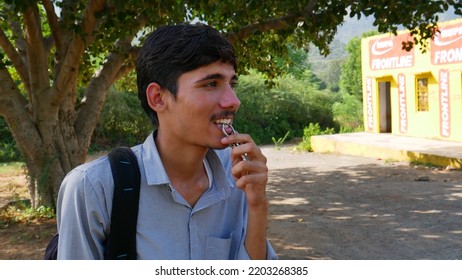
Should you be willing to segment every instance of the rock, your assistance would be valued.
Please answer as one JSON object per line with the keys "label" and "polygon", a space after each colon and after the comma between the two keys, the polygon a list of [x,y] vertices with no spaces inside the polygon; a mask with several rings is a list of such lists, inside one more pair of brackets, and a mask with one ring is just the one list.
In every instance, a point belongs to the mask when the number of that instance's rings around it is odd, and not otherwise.
{"label": "rock", "polygon": [[416,178],[415,177],[414,181],[430,181],[429,177],[427,176],[420,176]]}

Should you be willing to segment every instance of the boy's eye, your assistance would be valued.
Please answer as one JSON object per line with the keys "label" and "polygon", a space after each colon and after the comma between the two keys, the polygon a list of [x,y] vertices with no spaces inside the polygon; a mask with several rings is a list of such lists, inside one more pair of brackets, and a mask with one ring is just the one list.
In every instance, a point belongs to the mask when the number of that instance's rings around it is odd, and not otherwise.
{"label": "boy's eye", "polygon": [[207,87],[216,87],[217,86],[217,82],[216,81],[212,81],[210,82],[205,84],[204,86]]}
{"label": "boy's eye", "polygon": [[238,82],[237,81],[235,82],[231,82],[230,85],[232,89],[233,87],[233,89],[237,87],[238,86]]}

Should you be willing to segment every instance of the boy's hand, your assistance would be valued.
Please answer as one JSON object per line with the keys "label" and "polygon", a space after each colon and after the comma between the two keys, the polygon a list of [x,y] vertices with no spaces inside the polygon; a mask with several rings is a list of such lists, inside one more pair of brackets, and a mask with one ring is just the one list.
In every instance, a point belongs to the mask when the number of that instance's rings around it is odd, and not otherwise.
{"label": "boy's hand", "polygon": [[[262,154],[261,150],[254,142],[249,134],[233,134],[222,139],[223,144],[231,145],[233,143],[240,143],[240,145],[232,148],[231,157],[233,165],[232,169],[232,173],[236,180],[237,187],[243,190],[246,194],[249,207],[262,206],[267,206],[266,187],[268,180],[267,158]],[[246,155],[247,161],[242,159],[241,155]]]}

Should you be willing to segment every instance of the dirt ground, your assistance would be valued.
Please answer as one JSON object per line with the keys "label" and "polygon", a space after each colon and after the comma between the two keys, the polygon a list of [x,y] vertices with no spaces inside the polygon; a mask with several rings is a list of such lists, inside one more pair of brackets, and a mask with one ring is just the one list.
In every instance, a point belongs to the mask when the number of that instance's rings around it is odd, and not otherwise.
{"label": "dirt ground", "polygon": [[420,166],[412,167],[405,163],[385,162],[379,159],[329,154],[320,154],[293,152],[288,147],[279,151],[274,149],[263,149],[269,160],[270,180],[268,191],[271,198],[271,218],[268,235],[281,259],[325,259],[350,260],[453,259],[462,259],[462,171],[432,168]]}
{"label": "dirt ground", "polygon": [[[23,223],[9,223],[0,220],[0,260],[19,260],[42,259],[46,245],[51,237],[56,231],[56,225],[54,220],[37,220],[27,221]],[[7,207],[10,202],[29,198],[26,185],[28,181],[22,170],[15,170],[4,174],[0,174],[0,208]]]}
{"label": "dirt ground", "polygon": [[[317,154],[294,151],[290,145],[278,150],[271,146],[263,147],[263,152],[267,156],[270,173],[268,192],[271,202],[268,236],[280,259],[330,259],[353,260],[376,259],[462,259],[462,171],[439,169],[421,166],[414,167],[407,164],[360,157],[329,154]],[[54,221],[36,222],[25,224],[7,225],[0,223],[0,259],[41,259],[47,242],[55,230]],[[19,188],[25,181],[21,174],[14,174],[10,176],[0,175],[0,208],[15,192],[17,197],[28,193]]]}

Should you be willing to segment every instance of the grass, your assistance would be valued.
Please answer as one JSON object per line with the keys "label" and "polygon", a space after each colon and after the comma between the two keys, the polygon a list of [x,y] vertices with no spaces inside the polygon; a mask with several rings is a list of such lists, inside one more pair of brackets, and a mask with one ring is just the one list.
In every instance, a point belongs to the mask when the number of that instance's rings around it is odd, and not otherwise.
{"label": "grass", "polygon": [[29,203],[21,201],[0,210],[0,228],[5,227],[11,224],[16,224],[18,223],[23,224],[38,223],[49,220],[54,220],[56,216],[55,217],[55,212],[53,209],[41,206],[35,209],[31,207]]}
{"label": "grass", "polygon": [[3,163],[0,163],[0,175],[13,175],[18,174],[24,172],[24,163],[22,162],[7,162]]}
{"label": "grass", "polygon": [[444,168],[444,167],[433,164],[429,162],[422,162],[414,160],[411,160],[410,163],[411,166],[418,166],[428,168],[437,168],[441,169]]}

